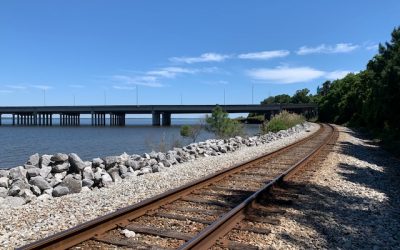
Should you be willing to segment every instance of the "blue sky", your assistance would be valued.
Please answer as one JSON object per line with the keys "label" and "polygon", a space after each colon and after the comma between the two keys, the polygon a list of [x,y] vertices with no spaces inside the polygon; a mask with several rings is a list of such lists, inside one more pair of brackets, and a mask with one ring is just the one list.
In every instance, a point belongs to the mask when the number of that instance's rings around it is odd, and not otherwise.
{"label": "blue sky", "polygon": [[136,104],[136,88],[138,88],[139,104],[181,104],[209,104],[224,103],[229,104],[258,103],[268,96],[285,93],[292,94],[298,89],[309,88],[314,94],[317,86],[327,79],[340,78],[348,72],[355,72],[363,69],[368,61],[377,51],[377,43],[389,40],[391,32],[395,26],[400,25],[400,1],[248,1],[79,1],[1,1],[0,6],[0,105],[44,105],[43,95],[46,94],[46,105],[74,105],[84,105],[111,104]]}

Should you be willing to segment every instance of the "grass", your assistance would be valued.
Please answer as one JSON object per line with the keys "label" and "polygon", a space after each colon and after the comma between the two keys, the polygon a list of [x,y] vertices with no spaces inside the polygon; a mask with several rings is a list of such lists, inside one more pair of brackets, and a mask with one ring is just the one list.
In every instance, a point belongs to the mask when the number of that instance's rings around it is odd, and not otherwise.
{"label": "grass", "polygon": [[293,113],[290,113],[286,111],[284,111],[272,117],[270,121],[266,122],[263,123],[260,128],[262,134],[264,134],[270,132],[277,132],[281,130],[285,130],[299,124],[303,123],[305,120],[304,116]]}

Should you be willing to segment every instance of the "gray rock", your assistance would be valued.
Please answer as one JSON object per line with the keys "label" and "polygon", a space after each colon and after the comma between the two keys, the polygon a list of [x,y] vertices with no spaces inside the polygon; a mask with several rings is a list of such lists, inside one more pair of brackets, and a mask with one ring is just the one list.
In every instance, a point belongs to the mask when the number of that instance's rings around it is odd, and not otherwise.
{"label": "gray rock", "polygon": [[34,195],[39,196],[41,195],[41,191],[40,188],[34,185],[33,186],[32,184],[30,189]]}
{"label": "gray rock", "polygon": [[56,153],[56,154],[52,156],[50,160],[56,162],[64,162],[68,160],[69,158],[70,157],[66,154],[62,153]]}
{"label": "gray rock", "polygon": [[3,201],[1,205],[1,207],[6,207],[15,208],[24,205],[26,203],[24,199],[20,197],[15,197],[7,196]]}
{"label": "gray rock", "polygon": [[40,167],[40,176],[44,177],[42,178],[47,178],[47,177],[50,173],[52,171],[52,167],[48,166],[44,166],[44,164],[41,169]]}
{"label": "gray rock", "polygon": [[92,180],[94,179],[94,175],[93,171],[91,167],[85,167],[82,174],[83,175],[83,179],[88,179]]}
{"label": "gray rock", "polygon": [[52,195],[53,189],[54,188],[49,188],[51,189],[47,189],[43,191],[43,195],[44,194]]}
{"label": "gray rock", "polygon": [[9,170],[0,170],[0,177],[8,177],[9,175]]}
{"label": "gray rock", "polygon": [[125,164],[130,158],[130,157],[125,151],[123,154],[119,156],[119,163],[121,164]]}
{"label": "gray rock", "polygon": [[95,184],[99,184],[102,180],[102,175],[100,171],[98,171],[94,173],[94,180]]}
{"label": "gray rock", "polygon": [[40,176],[36,176],[36,177],[31,178],[29,182],[29,184],[34,185],[38,187],[42,190],[48,189],[52,187],[44,178]]}
{"label": "gray rock", "polygon": [[153,173],[161,171],[160,170],[160,166],[157,164],[156,164],[151,167],[152,169],[152,171]]}
{"label": "gray rock", "polygon": [[120,160],[118,156],[108,156],[104,158],[104,160],[105,168],[108,169],[113,167],[119,164]]}
{"label": "gray rock", "polygon": [[103,186],[107,186],[111,184],[112,184],[113,181],[111,177],[108,173],[106,173],[102,175],[102,178],[101,176]]}
{"label": "gray rock", "polygon": [[143,158],[148,159],[150,159],[151,158],[149,154],[145,153],[143,154]]}
{"label": "gray rock", "polygon": [[141,156],[137,154],[134,154],[130,156],[130,158],[136,161],[139,161],[141,158]]}
{"label": "gray rock", "polygon": [[67,172],[63,172],[59,173],[55,173],[54,176],[55,179],[61,182],[65,177],[67,174]]}
{"label": "gray rock", "polygon": [[27,164],[32,165],[37,167],[39,166],[39,162],[40,158],[38,153],[35,154],[30,156],[27,162]]}
{"label": "gray rock", "polygon": [[94,158],[92,161],[93,167],[98,167],[102,164],[103,164],[104,161],[100,158]]}
{"label": "gray rock", "polygon": [[0,187],[0,196],[1,198],[5,198],[8,194],[8,190],[6,188],[2,187]]}
{"label": "gray rock", "polygon": [[0,177],[0,187],[8,188],[9,184],[9,179],[6,177]]}
{"label": "gray rock", "polygon": [[52,172],[57,173],[59,173],[67,171],[70,169],[70,163],[66,162],[64,162],[64,163],[56,165],[52,167]]}
{"label": "gray rock", "polygon": [[119,174],[122,175],[126,174],[128,172],[128,168],[124,165],[119,165]]}
{"label": "gray rock", "polygon": [[69,162],[71,166],[72,170],[78,173],[81,173],[86,166],[86,165],[77,154],[73,153],[72,153],[70,154],[69,155]]}
{"label": "gray rock", "polygon": [[30,178],[34,177],[39,176],[41,171],[39,170],[41,169],[34,167],[36,168],[31,168],[27,169],[27,174],[28,178]]}
{"label": "gray rock", "polygon": [[17,196],[21,190],[21,188],[17,185],[13,185],[15,186],[11,186],[11,187],[8,191],[8,196]]}
{"label": "gray rock", "polygon": [[139,171],[137,175],[142,175],[150,173],[152,173],[152,168],[148,167],[145,167],[143,168]]}
{"label": "gray rock", "polygon": [[50,194],[43,194],[41,195],[36,199],[41,200],[47,200],[52,198],[52,195]]}
{"label": "gray rock", "polygon": [[130,167],[135,170],[139,170],[140,168],[140,167],[137,161],[133,160],[134,159],[130,159],[126,162],[126,166]]}
{"label": "gray rock", "polygon": [[33,168],[37,168],[37,166],[32,165],[28,164],[24,164],[24,169],[28,170]]}
{"label": "gray rock", "polygon": [[68,188],[71,194],[72,193],[77,193],[81,192],[82,186],[82,182],[81,180],[77,180],[73,175],[67,175],[59,186],[63,186]]}
{"label": "gray rock", "polygon": [[26,179],[26,176],[27,170],[26,170],[21,166],[20,166],[10,169],[9,175],[10,179],[15,180],[22,180]]}
{"label": "gray rock", "polygon": [[83,179],[82,182],[82,187],[92,187],[94,185],[94,181],[90,179]]}
{"label": "gray rock", "polygon": [[164,160],[160,162],[165,166],[163,167],[171,167],[172,165],[168,160]]}
{"label": "gray rock", "polygon": [[49,155],[42,155],[40,159],[40,166],[41,168],[49,166],[51,162],[51,157],[53,156]]}
{"label": "gray rock", "polygon": [[31,190],[27,189],[24,189],[23,191],[22,189],[19,195],[21,197],[24,199],[26,203],[31,202],[33,200],[37,198],[36,195],[33,194]]}
{"label": "gray rock", "polygon": [[123,180],[122,179],[119,174],[119,172],[115,171],[114,171],[110,173],[111,177],[113,181],[113,182],[118,183],[119,183]]}
{"label": "gray rock", "polygon": [[157,160],[153,159],[150,159],[148,162],[149,165],[152,166],[158,163]]}
{"label": "gray rock", "polygon": [[69,188],[68,187],[59,185],[60,186],[56,186],[52,191],[52,196],[57,197],[63,196],[69,194],[70,192]]}

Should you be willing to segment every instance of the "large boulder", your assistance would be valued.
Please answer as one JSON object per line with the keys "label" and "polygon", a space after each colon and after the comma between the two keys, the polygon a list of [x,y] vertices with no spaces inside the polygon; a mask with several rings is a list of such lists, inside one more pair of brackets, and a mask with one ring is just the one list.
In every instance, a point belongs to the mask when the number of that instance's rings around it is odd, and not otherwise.
{"label": "large boulder", "polygon": [[120,183],[122,180],[121,176],[120,176],[118,171],[114,171],[110,173],[110,174],[112,178],[113,182],[118,183]]}
{"label": "large boulder", "polygon": [[82,187],[92,187],[94,185],[94,181],[90,179],[83,179],[82,182]]}
{"label": "large boulder", "polygon": [[102,182],[103,186],[109,186],[113,182],[112,178],[108,173],[104,173],[101,177]]}
{"label": "large boulder", "polygon": [[30,189],[34,195],[39,196],[40,196],[42,192],[41,192],[40,188],[34,185],[31,185]]}
{"label": "large boulder", "polygon": [[22,180],[26,179],[27,170],[26,170],[21,166],[20,166],[10,169],[9,175],[11,180]]}
{"label": "large boulder", "polygon": [[40,176],[44,177],[42,178],[47,178],[50,173],[51,173],[52,169],[52,167],[48,166],[42,166],[42,168],[40,168]]}
{"label": "large boulder", "polygon": [[5,198],[8,194],[8,190],[6,188],[2,187],[0,187],[0,196],[1,198]]}
{"label": "large boulder", "polygon": [[124,175],[128,172],[128,168],[124,165],[119,165],[119,173],[122,177]]}
{"label": "large boulder", "polygon": [[40,158],[38,153],[35,154],[30,156],[27,162],[28,165],[32,165],[37,167],[39,166],[39,162]]}
{"label": "large boulder", "polygon": [[59,164],[52,167],[52,172],[57,173],[61,173],[69,170],[71,165],[70,164],[69,162],[66,162]]}
{"label": "large boulder", "polygon": [[106,169],[112,168],[113,167],[119,164],[120,160],[120,157],[116,156],[108,156],[104,158],[104,162]]}
{"label": "large boulder", "polygon": [[98,167],[102,164],[103,164],[104,161],[100,158],[94,158],[92,161],[93,168],[94,167]]}
{"label": "large boulder", "polygon": [[88,179],[92,180],[94,179],[94,175],[93,171],[91,167],[85,167],[82,174],[83,175],[83,179]]}
{"label": "large boulder", "polygon": [[126,166],[130,167],[135,170],[139,170],[140,168],[140,167],[137,161],[133,160],[134,159],[130,159],[126,162]]}
{"label": "large boulder", "polygon": [[9,170],[0,170],[0,177],[8,177],[9,175]]}
{"label": "large boulder", "polygon": [[72,193],[77,193],[81,192],[82,186],[82,181],[78,179],[76,179],[76,177],[72,175],[68,175],[64,178],[63,182],[58,186],[63,186],[68,188],[71,194]]}
{"label": "large boulder", "polygon": [[0,187],[8,188],[9,184],[9,179],[6,177],[0,177]]}
{"label": "large boulder", "polygon": [[66,154],[62,153],[57,153],[51,157],[51,161],[58,162],[64,162],[68,160],[69,158],[70,157]]}
{"label": "large boulder", "polygon": [[0,208],[13,208],[21,206],[25,204],[26,202],[23,198],[19,197],[15,197],[7,196],[0,205]]}
{"label": "large boulder", "polygon": [[35,199],[36,199],[36,195],[34,195],[30,189],[24,189],[23,191],[22,189],[19,195],[21,197],[24,199],[26,203],[30,202]]}
{"label": "large boulder", "polygon": [[40,159],[40,166],[41,168],[49,166],[51,164],[51,160],[52,156],[50,155],[42,155]]}
{"label": "large boulder", "polygon": [[81,173],[86,166],[86,165],[77,154],[73,153],[72,153],[70,154],[69,155],[69,162],[73,171],[75,171],[77,173]]}
{"label": "large boulder", "polygon": [[41,170],[40,169],[35,167],[36,168],[28,168],[27,170],[27,174],[29,178],[35,177],[40,175]]}
{"label": "large boulder", "polygon": [[46,189],[48,189],[52,187],[42,176],[38,176],[31,178],[29,182],[32,185],[39,187],[42,191]]}
{"label": "large boulder", "polygon": [[70,189],[69,191],[68,187],[59,185],[60,186],[56,186],[52,191],[52,195],[55,197],[58,197],[66,195],[70,193]]}

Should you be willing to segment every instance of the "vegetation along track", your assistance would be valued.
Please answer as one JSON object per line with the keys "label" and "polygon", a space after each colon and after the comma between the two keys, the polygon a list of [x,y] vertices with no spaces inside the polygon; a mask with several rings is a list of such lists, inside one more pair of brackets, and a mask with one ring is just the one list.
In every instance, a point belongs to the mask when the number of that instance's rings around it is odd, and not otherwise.
{"label": "vegetation along track", "polygon": [[[192,249],[223,248],[235,249],[252,248],[252,246],[224,238],[231,230],[237,230],[260,234],[267,234],[271,231],[266,227],[259,227],[246,223],[250,221],[271,224],[280,223],[262,215],[275,212],[261,205],[257,200],[268,195],[269,191],[295,174],[327,144],[334,138],[334,129],[331,125],[322,124],[320,129],[312,135],[302,140],[261,157],[216,173],[196,181],[133,205],[118,210],[114,212],[20,248],[21,249],[114,249],[118,247],[125,249]],[[135,232],[135,237],[127,237],[121,232],[125,229]]]}

